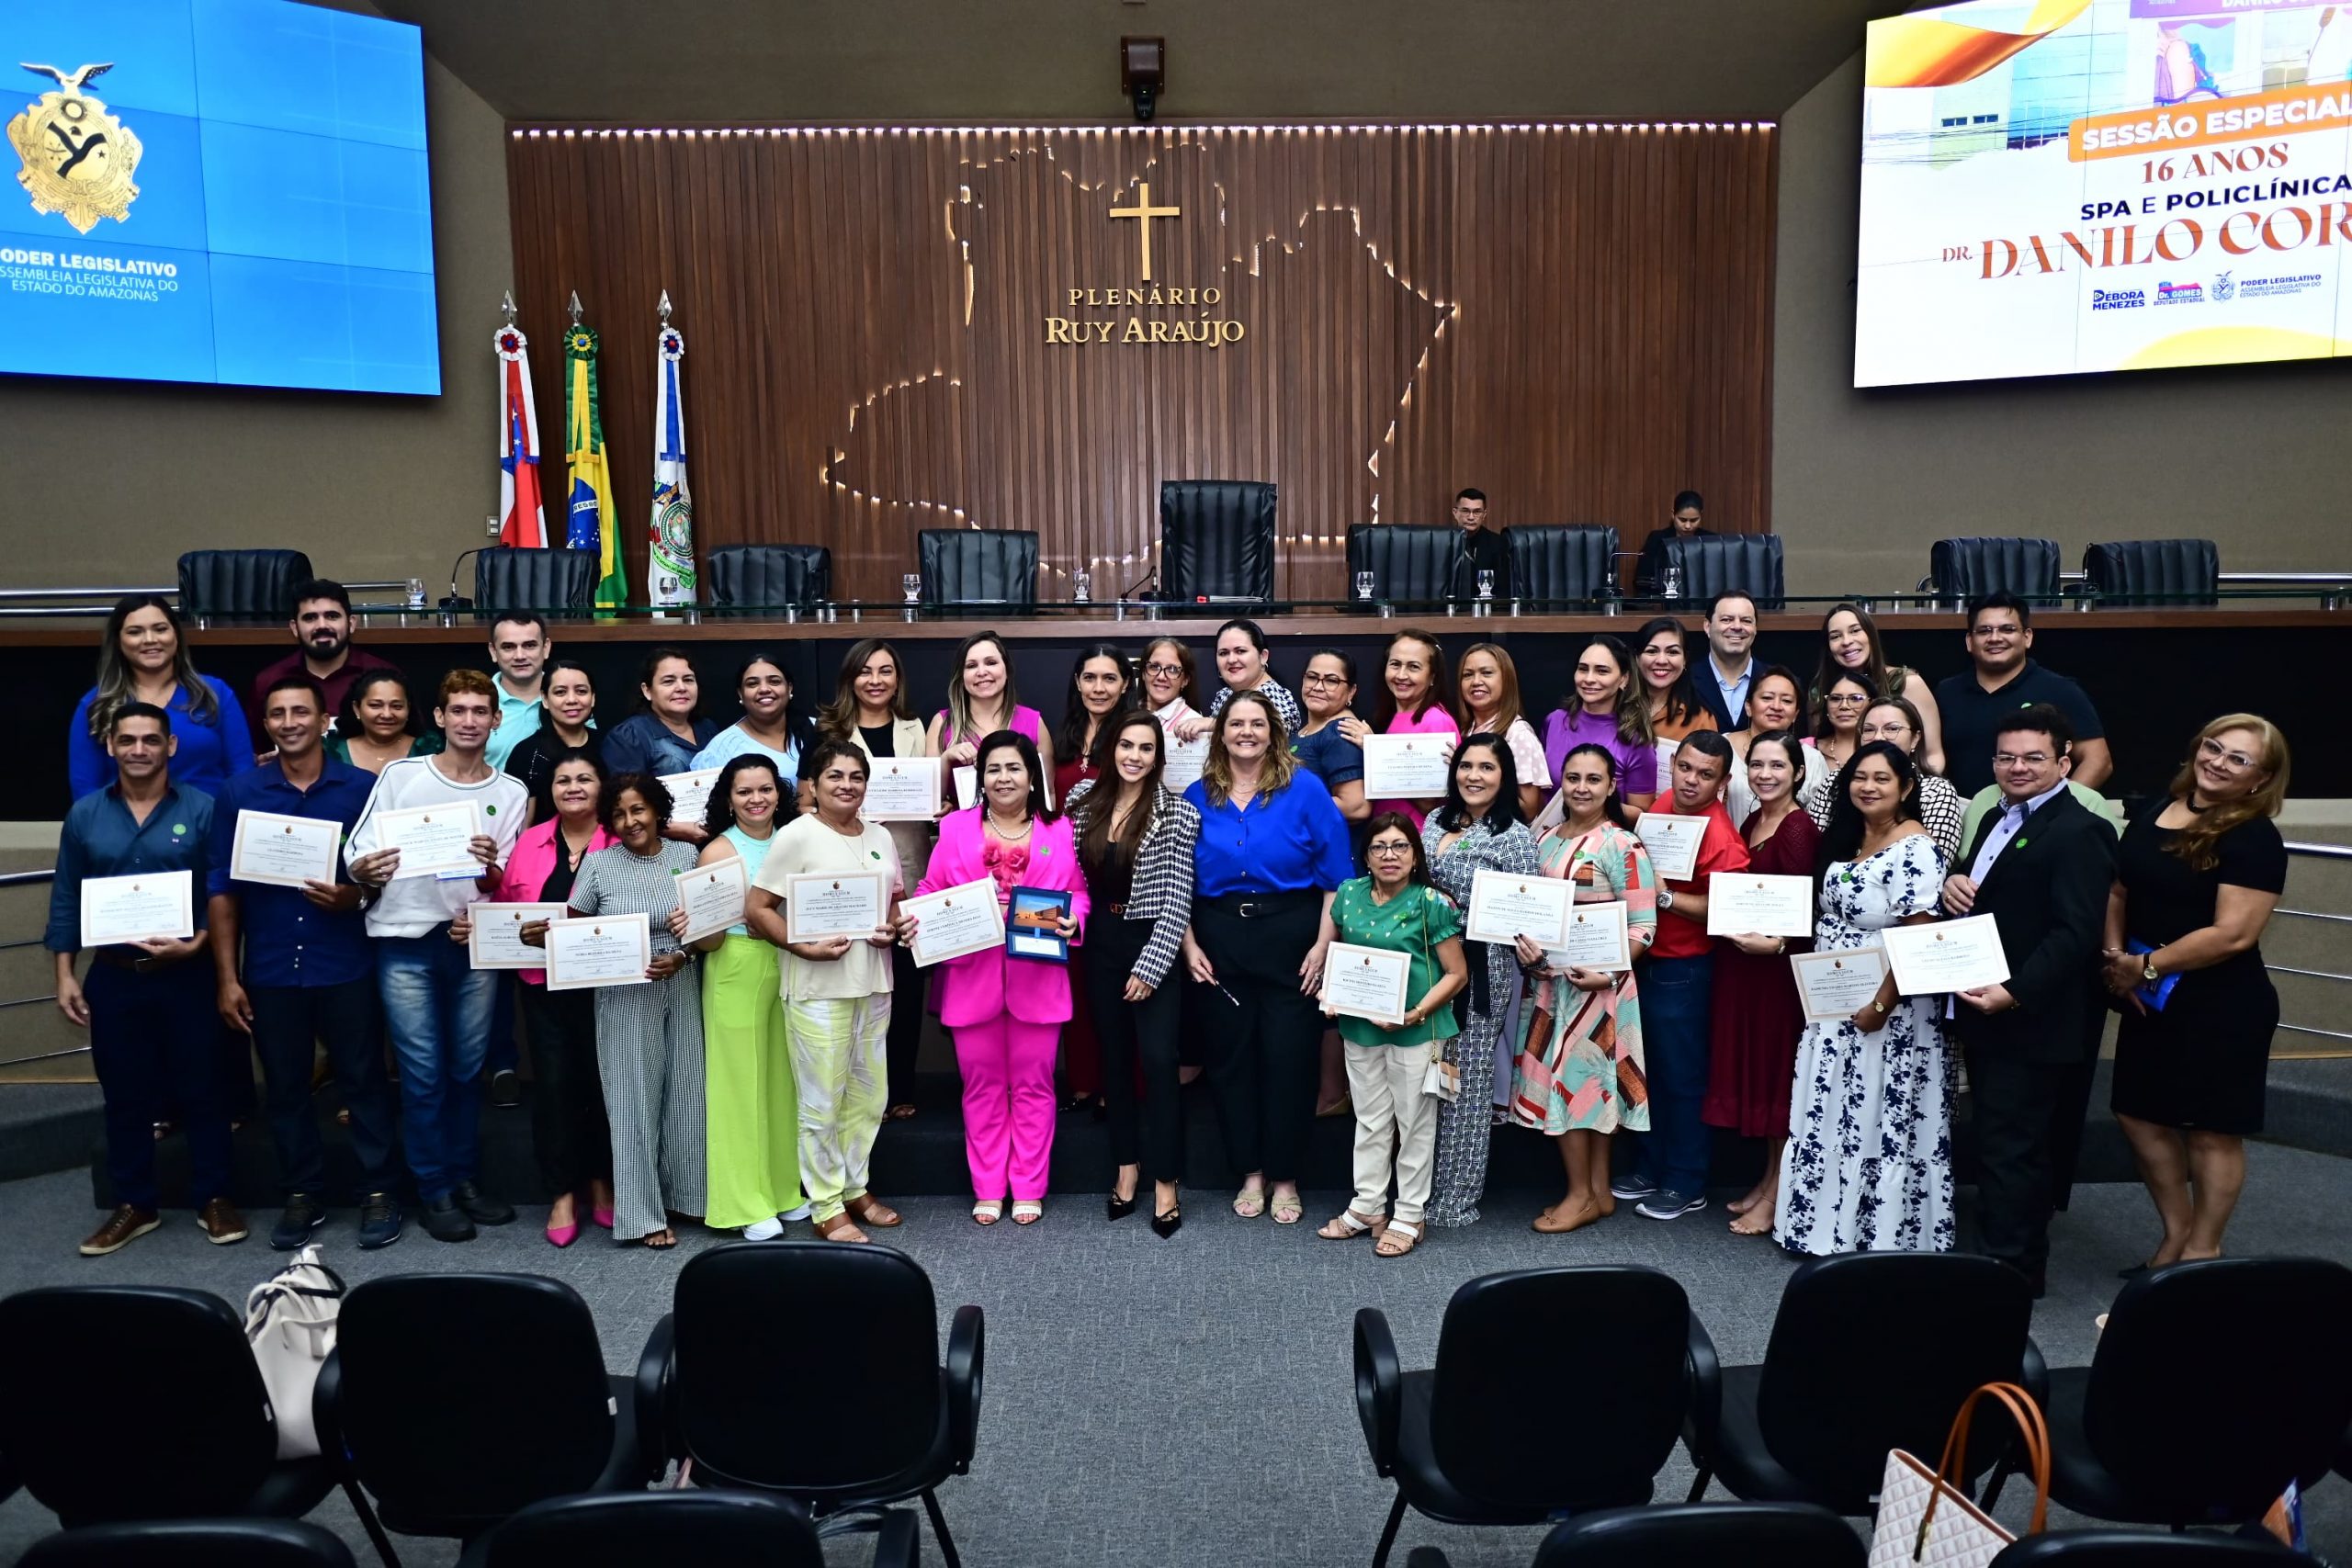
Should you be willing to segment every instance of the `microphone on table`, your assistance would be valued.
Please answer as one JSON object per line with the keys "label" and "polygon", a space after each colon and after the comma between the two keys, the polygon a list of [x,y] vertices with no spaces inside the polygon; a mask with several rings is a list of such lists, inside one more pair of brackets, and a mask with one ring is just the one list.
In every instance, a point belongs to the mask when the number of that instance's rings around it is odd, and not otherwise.
{"label": "microphone on table", "polygon": [[445,611],[469,610],[475,606],[471,599],[459,596],[458,590],[458,571],[467,557],[479,555],[481,547],[476,547],[462,552],[453,561],[449,580],[449,594],[440,602],[439,608]]}
{"label": "microphone on table", "polygon": [[1148,584],[1152,586],[1156,592],[1158,584],[1159,568],[1156,561],[1144,575],[1121,592],[1119,599],[1123,602],[1131,602],[1135,600],[1136,590]]}

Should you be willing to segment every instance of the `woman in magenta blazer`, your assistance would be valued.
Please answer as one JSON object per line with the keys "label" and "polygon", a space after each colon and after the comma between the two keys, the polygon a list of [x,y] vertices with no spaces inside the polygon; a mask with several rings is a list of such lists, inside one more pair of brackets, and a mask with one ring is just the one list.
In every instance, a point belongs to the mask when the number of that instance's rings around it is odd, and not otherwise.
{"label": "woman in magenta blazer", "polygon": [[[992,1224],[1001,1217],[1009,1186],[1014,1224],[1032,1224],[1042,1215],[1057,1109],[1053,1073],[1060,1032],[1072,1011],[1069,968],[1060,962],[1013,957],[1001,946],[944,962],[941,966],[940,1014],[953,1034],[964,1084],[963,1107],[977,1224]],[[1004,905],[1014,886],[1070,891],[1073,905],[1058,929],[1075,943],[1089,908],[1070,822],[1048,808],[1039,750],[1026,736],[1001,729],[983,738],[976,750],[981,802],[946,817],[918,894],[928,895],[989,878]]]}

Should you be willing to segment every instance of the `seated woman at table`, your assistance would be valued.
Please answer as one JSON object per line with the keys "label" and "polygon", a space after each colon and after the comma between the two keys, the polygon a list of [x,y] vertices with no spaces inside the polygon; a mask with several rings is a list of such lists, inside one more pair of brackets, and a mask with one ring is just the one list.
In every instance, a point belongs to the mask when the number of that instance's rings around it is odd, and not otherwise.
{"label": "seated woman at table", "polygon": [[[1939,774],[1925,771],[1921,757],[1924,742],[1920,716],[1906,697],[1881,697],[1865,710],[1858,735],[1861,744],[1883,739],[1902,749],[1918,770],[1920,818],[1949,865],[1957,862],[1963,838],[1966,807],[1951,783]],[[1833,803],[1831,790],[1818,789],[1804,808],[1816,828],[1826,828]]]}
{"label": "seated woman at table", "polygon": [[754,653],[740,664],[735,689],[744,713],[736,723],[718,731],[691,759],[691,768],[696,771],[718,767],[740,755],[760,755],[768,759],[797,800],[800,754],[814,740],[814,722],[794,708],[794,683],[780,659],[770,653]]}
{"label": "seated woman at table", "polygon": [[531,821],[541,821],[554,812],[550,787],[553,759],[568,750],[584,750],[601,761],[603,735],[594,728],[595,691],[589,671],[572,660],[554,660],[545,667],[539,726],[508,750],[503,771],[523,783],[531,795]]}
{"label": "seated woman at table", "polygon": [[[1616,776],[1623,802],[1638,810],[1650,807],[1660,789],[1646,697],[1638,688],[1630,651],[1623,641],[1609,634],[1588,636],[1577,656],[1570,694],[1547,717],[1543,742],[1547,768],[1555,778],[1566,753],[1578,744],[1599,744],[1616,760]],[[1547,807],[1540,826],[1548,827],[1557,815]]]}
{"label": "seated woman at table", "polygon": [[[1456,699],[1442,647],[1433,635],[1419,628],[1406,628],[1392,637],[1385,655],[1382,688],[1371,720],[1371,733],[1380,735],[1424,735],[1437,738],[1449,755],[1461,732],[1461,721],[1453,709]],[[1393,810],[1406,816],[1418,830],[1430,811],[1443,800],[1442,795],[1412,799],[1398,798],[1373,801],[1373,815]]]}
{"label": "seated woman at table", "polygon": [[930,753],[942,758],[946,775],[943,782],[944,805],[971,809],[979,802],[959,803],[955,796],[954,769],[976,765],[979,740],[999,731],[1009,731],[1028,739],[1037,753],[1045,780],[1050,781],[1055,764],[1052,739],[1038,710],[1020,705],[1014,673],[1004,641],[993,630],[976,632],[965,639],[954,659],[945,705],[931,721],[925,738]]}
{"label": "seated woman at table", "polygon": [[445,739],[437,731],[422,734],[405,677],[398,671],[368,671],[356,678],[348,689],[335,733],[326,737],[323,749],[329,757],[379,774],[391,762],[409,757],[439,754]]}
{"label": "seated woman at table", "polygon": [[1273,677],[1270,664],[1270,649],[1262,630],[1255,620],[1238,618],[1227,622],[1219,628],[1215,646],[1216,661],[1224,683],[1209,705],[1206,716],[1183,721],[1178,731],[1178,739],[1193,740],[1210,733],[1211,722],[1220,713],[1234,695],[1254,692],[1267,698],[1286,734],[1295,734],[1304,718],[1297,699]]}
{"label": "seated woman at table", "polygon": [[230,775],[254,766],[252,736],[233,690],[219,678],[198,675],[186,642],[180,613],[160,595],[133,594],[118,601],[107,619],[100,644],[96,683],[80,698],[68,727],[67,753],[72,797],[76,800],[115,783],[116,766],[104,740],[119,708],[131,702],[147,703],[168,713],[174,747],[168,766],[171,784],[215,794]]}
{"label": "seated woman at table", "polygon": [[[1729,819],[1735,823],[1747,820],[1759,804],[1747,783],[1745,771],[1745,752],[1757,735],[1779,731],[1799,731],[1804,718],[1803,689],[1793,672],[1776,665],[1761,668],[1753,675],[1745,708],[1748,720],[1747,727],[1725,735],[1734,753],[1722,795]],[[1813,746],[1801,743],[1803,772],[1797,789],[1797,804],[1809,809],[1815,799],[1828,789],[1832,773]]]}
{"label": "seated woman at table", "polygon": [[1875,694],[1906,700],[1918,716],[1921,739],[1917,760],[1928,774],[1939,774],[1945,770],[1939,713],[1928,682],[1915,671],[1887,662],[1881,635],[1872,616],[1858,605],[1842,602],[1831,609],[1823,622],[1824,650],[1812,685],[1816,704],[1826,694],[1837,672],[1852,671],[1863,676]]}
{"label": "seated woman at table", "polygon": [[[653,777],[695,771],[695,757],[716,738],[719,726],[701,714],[698,678],[688,655],[675,647],[658,647],[647,652],[640,665],[639,709],[607,732],[605,756],[612,776],[639,772]],[[697,846],[703,840],[704,829],[698,820],[668,822],[663,831],[671,839]]]}
{"label": "seated woman at table", "polygon": [[1475,644],[1463,654],[1457,670],[1460,707],[1465,737],[1487,733],[1498,736],[1511,753],[1516,772],[1521,821],[1532,820],[1552,791],[1552,779],[1541,740],[1524,716],[1515,664],[1508,651],[1496,642]]}

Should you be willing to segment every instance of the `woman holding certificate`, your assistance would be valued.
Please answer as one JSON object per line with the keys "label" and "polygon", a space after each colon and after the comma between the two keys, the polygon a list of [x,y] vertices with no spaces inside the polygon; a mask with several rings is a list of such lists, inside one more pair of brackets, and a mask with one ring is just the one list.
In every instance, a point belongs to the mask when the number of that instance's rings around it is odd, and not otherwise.
{"label": "woman holding certificate", "polygon": [[[1953,1185],[1949,1156],[1952,1067],[1940,1024],[1941,996],[1900,997],[1890,967],[1849,1018],[1807,1023],[1799,1049],[1772,1236],[1784,1247],[1814,1257],[1857,1250],[1950,1250],[1954,1243]],[[1882,930],[1932,921],[1941,895],[1944,863],[1918,817],[1917,773],[1906,753],[1886,741],[1865,743],[1837,778],[1838,801],[1817,854],[1819,894],[1815,948],[1819,954],[1872,953],[1883,969]]]}
{"label": "woman holding certificate", "polygon": [[[787,1043],[777,948],[740,919],[693,942],[704,955],[702,984],[708,1155],[708,1206],[704,1218],[714,1228],[741,1229],[745,1240],[769,1240],[782,1233],[784,1214],[803,1209],[797,1145],[799,1119]],[[756,751],[737,755],[725,763],[708,798],[697,869],[729,868],[735,880],[710,885],[731,887],[746,899],[781,829],[797,815],[787,777],[769,756]]]}
{"label": "woman holding certificate", "polygon": [[[1373,818],[1366,847],[1370,874],[1343,882],[1323,917],[1318,945],[1340,944],[1399,955],[1390,965],[1341,948],[1323,974],[1322,1004],[1340,1021],[1355,1116],[1354,1196],[1350,1205],[1316,1233],[1325,1239],[1345,1240],[1374,1234],[1378,1257],[1402,1257],[1413,1250],[1423,1234],[1440,1135],[1441,1095],[1431,1087],[1443,1046],[1460,1029],[1450,1003],[1468,981],[1460,912],[1431,883],[1421,836],[1403,814],[1387,811]],[[1480,1123],[1482,1176],[1487,1096],[1475,1093],[1465,1101]],[[1396,1193],[1393,1212],[1385,1206],[1393,1177]]]}
{"label": "woman holding certificate", "polygon": [[1532,820],[1552,791],[1552,779],[1540,738],[1524,716],[1515,664],[1508,651],[1498,643],[1479,643],[1464,652],[1459,666],[1459,692],[1465,735],[1490,734],[1500,736],[1510,752],[1517,772],[1521,821]]}
{"label": "woman holding certificate", "polygon": [[1567,1186],[1562,1201],[1540,1213],[1532,1227],[1544,1235],[1569,1233],[1613,1213],[1608,1136],[1618,1130],[1647,1131],[1649,1124],[1638,993],[1631,960],[1647,951],[1657,929],[1657,874],[1620,801],[1617,754],[1599,743],[1580,743],[1564,756],[1561,766],[1562,824],[1544,835],[1537,849],[1544,875],[1570,883],[1575,906],[1622,906],[1625,945],[1623,967],[1568,962],[1526,936],[1518,942],[1518,958],[1536,980],[1515,1066],[1510,1113],[1513,1122],[1546,1134],[1560,1151]]}
{"label": "woman holding certificate", "polygon": [[1613,635],[1589,637],[1577,653],[1569,697],[1547,716],[1544,739],[1546,766],[1556,778],[1566,753],[1577,745],[1597,744],[1615,759],[1621,798],[1636,808],[1647,809],[1661,787],[1645,695],[1638,689],[1629,649]]}
{"label": "woman holding certificate", "polygon": [[[1028,1225],[1042,1217],[1055,1125],[1054,1063],[1060,1029],[1071,1015],[1069,974],[1066,963],[1016,956],[1001,942],[942,962],[941,1021],[953,1033],[962,1077],[967,1160],[975,1189],[974,1220],[986,1226],[1001,1219],[1009,1188],[1014,1224]],[[1045,772],[1037,749],[1026,736],[1001,730],[984,738],[975,749],[982,802],[946,817],[920,893],[928,896],[986,881],[1001,907],[1010,907],[1015,887],[1070,894],[1069,909],[1044,924],[1074,946],[1090,906],[1070,821],[1047,807]],[[922,957],[920,925],[910,919],[906,938]]]}
{"label": "woman holding certificate", "polygon": [[107,618],[100,648],[96,684],[81,697],[70,722],[67,747],[72,797],[78,800],[115,782],[118,769],[106,743],[114,715],[129,703],[145,703],[168,713],[174,746],[169,770],[174,785],[215,794],[229,776],[254,767],[252,733],[233,691],[218,678],[198,675],[187,649],[179,613],[161,596],[141,594],[120,599]]}
{"label": "woman holding certificate", "polygon": [[[716,738],[719,726],[700,715],[699,680],[688,657],[680,648],[657,646],[643,658],[639,679],[640,705],[638,711],[612,728],[605,737],[605,759],[611,778],[639,772],[651,777],[694,771],[695,756]],[[667,824],[667,835],[683,841],[699,844],[703,829],[698,819]]]}
{"label": "woman holding certificate", "polygon": [[[1449,755],[1462,730],[1453,708],[1455,694],[1442,648],[1433,635],[1411,628],[1394,636],[1385,656],[1382,690],[1372,719],[1371,736],[1431,736],[1442,755]],[[1430,810],[1444,799],[1442,789],[1428,794],[1374,799],[1373,815],[1394,810],[1410,819],[1417,833]],[[1374,795],[1380,781],[1374,774],[1385,749],[1376,740],[1366,750],[1366,794]],[[1443,762],[1433,761],[1442,777]]]}
{"label": "woman holding certificate", "polygon": [[[1046,779],[1051,779],[1053,748],[1040,711],[1020,705],[1013,671],[1003,641],[994,631],[981,631],[964,639],[956,658],[945,705],[932,720],[926,738],[930,754],[942,757],[951,771],[977,766],[978,741],[1003,730],[1027,738],[1038,753]],[[953,799],[948,804],[975,808],[978,804]]]}

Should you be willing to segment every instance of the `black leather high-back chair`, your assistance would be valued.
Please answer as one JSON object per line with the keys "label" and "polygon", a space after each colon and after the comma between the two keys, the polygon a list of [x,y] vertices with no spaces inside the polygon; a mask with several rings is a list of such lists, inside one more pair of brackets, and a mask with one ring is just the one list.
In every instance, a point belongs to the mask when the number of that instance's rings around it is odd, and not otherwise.
{"label": "black leather high-back chair", "polygon": [[258,624],[290,619],[293,614],[292,594],[295,586],[315,576],[308,555],[293,549],[192,549],[177,558],[178,601],[184,615],[217,621],[248,621]]}
{"label": "black leather high-back chair", "polygon": [[1351,525],[1346,536],[1349,604],[1359,608],[1353,585],[1356,573],[1369,570],[1374,577],[1374,599],[1378,603],[1408,604],[1440,602],[1448,596],[1449,575],[1458,558],[1461,530],[1457,527],[1403,525]]}
{"label": "black leather high-back chair", "polygon": [[[555,1499],[521,1510],[482,1541],[480,1568],[639,1568],[655,1563],[693,1563],[697,1568],[823,1568],[824,1557],[818,1532],[805,1510],[788,1499],[771,1495],[704,1489],[622,1493]],[[913,1515],[893,1510],[882,1523],[883,1540],[873,1560],[876,1568],[913,1568],[917,1530]]]}
{"label": "black leather high-back chair", "polygon": [[1510,566],[1510,596],[1531,609],[1587,604],[1613,592],[1615,585],[1614,558],[1619,546],[1619,532],[1610,525],[1515,525],[1504,531]]}
{"label": "black leather high-back chair", "polygon": [[476,553],[475,604],[482,612],[525,609],[550,612],[591,610],[603,567],[597,551],[547,547],[488,547]]}
{"label": "black leather high-back chair", "polygon": [[2087,547],[2083,558],[2086,590],[2106,604],[2143,604],[2211,605],[2218,603],[2219,562],[2217,543],[2207,538],[2098,542]]}
{"label": "black leather high-back chair", "polygon": [[1030,606],[1035,604],[1040,536],[1032,530],[927,529],[919,533],[919,567],[922,574],[923,604],[935,607],[963,604]]}
{"label": "black leather high-back chair", "polygon": [[1170,601],[1193,602],[1204,597],[1211,602],[1267,603],[1274,596],[1276,487],[1272,483],[1235,480],[1163,480],[1159,493],[1162,597]]}
{"label": "black leather high-back chair", "polygon": [[[1703,1496],[1712,1473],[1746,1501],[1807,1502],[1854,1517],[1872,1514],[1889,1449],[1938,1454],[1967,1394],[1988,1382],[2021,1382],[2039,1399],[2047,1390],[2047,1372],[2030,1337],[2032,1292],[2022,1274],[1990,1258],[1962,1253],[1852,1253],[1806,1261],[1789,1275],[1761,1364],[1717,1370],[1702,1328],[1692,1333],[1699,1392],[1688,1438],[1700,1472],[1690,1498]],[[1982,1474],[2001,1450],[1996,1441],[1972,1441],[1969,1474]]]}
{"label": "black leather high-back chair", "polygon": [[[640,1360],[637,1391],[639,1429],[673,1457],[692,1460],[701,1484],[782,1492],[821,1516],[921,1497],[949,1568],[959,1563],[934,1488],[951,1475],[967,1473],[976,1447],[984,1360],[984,1319],[977,1305],[957,1308],[942,1363],[933,1292],[916,1261],[886,1247],[844,1247],[814,1240],[729,1244],[697,1255],[678,1272],[672,1312],[656,1325]],[[823,1345],[822,1355],[745,1356],[746,1344]]]}
{"label": "black leather high-back chair", "polygon": [[1968,536],[1936,540],[1931,546],[1928,583],[1942,600],[1960,603],[1995,592],[2011,593],[2028,601],[2057,601],[2061,592],[2061,551],[2056,540],[2030,537]]}
{"label": "black leather high-back chair", "polygon": [[832,564],[831,549],[819,545],[727,545],[707,550],[702,558],[702,578],[707,589],[709,604],[716,609],[771,610],[782,606],[807,606],[826,602],[831,597]]}
{"label": "black leather high-back chair", "polygon": [[51,1536],[35,1544],[19,1561],[18,1568],[355,1568],[355,1558],[342,1540],[323,1528],[297,1519],[254,1518],[144,1521],[90,1526]]}
{"label": "black leather high-back chair", "polygon": [[2269,1541],[2210,1534],[2159,1535],[2143,1531],[2070,1529],[2021,1538],[1991,1559],[1990,1568],[2267,1568],[2294,1563],[2310,1564],[2312,1559]]}
{"label": "black leather high-back chair", "polygon": [[[1826,1510],[1801,1504],[1717,1503],[1654,1506],[1585,1513],[1554,1527],[1538,1550],[1532,1568],[1717,1568],[1735,1562],[1742,1568],[1864,1568],[1869,1555],[1860,1537],[1845,1520]],[[1408,1555],[1407,1568],[1448,1568],[1442,1551],[1423,1546]]]}
{"label": "black leather high-back chair", "polygon": [[[1539,1523],[1555,1512],[1636,1506],[1649,1501],[1656,1475],[1670,1454],[1690,1404],[1688,1301],[1680,1284],[1659,1269],[1626,1265],[1543,1269],[1484,1276],[1457,1289],[1446,1309],[1433,1370],[1403,1372],[1385,1314],[1366,1307],[1355,1316],[1355,1391],[1359,1416],[1378,1474],[1396,1479],[1398,1489],[1375,1552],[1374,1568],[1385,1564],[1408,1506],[1443,1523],[1512,1527]],[[1611,1353],[1586,1367],[1578,1387],[1610,1415],[1608,1442],[1580,1445],[1575,1463],[1562,1463],[1556,1413],[1524,1397],[1525,1363],[1514,1353],[1529,1325],[1611,1324]]]}
{"label": "black leather high-back chair", "polygon": [[[338,1476],[365,1487],[383,1525],[400,1533],[470,1540],[529,1504],[551,1497],[644,1483],[656,1467],[636,1444],[629,1380],[608,1378],[593,1316],[579,1294],[559,1280],[517,1274],[418,1273],[373,1279],[352,1289],[341,1306],[336,1348],[322,1370],[313,1402],[322,1449],[342,1456]],[[463,1346],[496,1346],[495,1356],[459,1353]]]}
{"label": "black leather high-back chair", "polygon": [[174,1287],[81,1285],[35,1288],[0,1300],[0,1344],[17,1348],[0,1365],[0,1447],[22,1473],[25,1488],[68,1529],[106,1522],[244,1516],[297,1517],[317,1505],[334,1483],[321,1460],[277,1461],[276,1418],[239,1316],[216,1294]]}
{"label": "black leather high-back chair", "polygon": [[1680,597],[1702,605],[1718,593],[1736,591],[1748,595],[1760,610],[1781,608],[1785,597],[1782,539],[1775,534],[1677,536],[1663,542],[1668,566],[1680,569]]}

